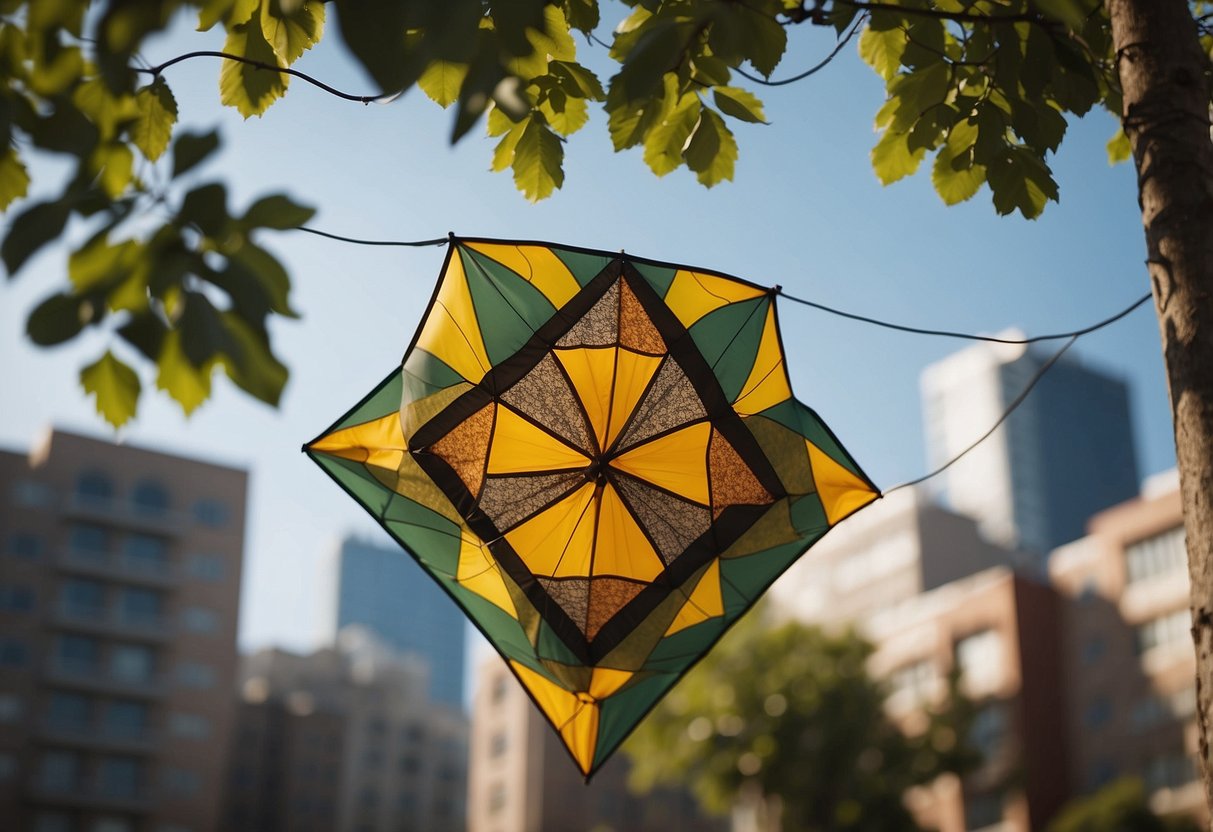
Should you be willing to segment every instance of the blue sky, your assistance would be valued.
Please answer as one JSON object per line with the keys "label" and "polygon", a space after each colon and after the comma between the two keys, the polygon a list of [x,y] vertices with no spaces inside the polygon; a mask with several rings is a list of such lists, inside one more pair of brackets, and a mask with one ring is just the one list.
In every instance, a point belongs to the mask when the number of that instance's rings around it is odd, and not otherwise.
{"label": "blue sky", "polygon": [[[807,80],[776,89],[756,88],[772,125],[735,125],[742,150],[734,181],[706,191],[683,169],[658,181],[635,152],[613,153],[601,111],[567,145],[565,189],[535,206],[517,194],[509,175],[488,172],[492,146],[478,127],[454,149],[447,143],[451,116],[414,91],[392,104],[367,106],[338,100],[299,82],[263,118],[246,120],[218,105],[218,61],[194,60],[168,70],[183,125],[222,125],[225,149],[196,176],[226,180],[235,211],[265,193],[284,191],[320,210],[311,225],[336,233],[365,238],[416,239],[455,234],[558,241],[713,268],[850,311],[922,326],[991,333],[1015,325],[1032,334],[1077,328],[1120,310],[1149,289],[1132,166],[1109,167],[1103,147],[1115,124],[1103,113],[1073,123],[1054,165],[1063,199],[1036,222],[996,217],[985,189],[967,204],[948,208],[935,196],[926,173],[884,188],[871,171],[872,118],[883,99],[883,86],[849,45],[827,69]],[[139,416],[118,439],[245,466],[253,471],[241,627],[241,644],[305,647],[322,635],[328,587],[321,568],[343,533],[383,534],[298,449],[342,413],[398,363],[429,297],[444,250],[365,248],[284,231],[261,239],[288,265],[295,282],[293,302],[304,318],[275,326],[276,347],[293,372],[279,410],[250,401],[220,380],[214,398],[187,420],[146,373]],[[785,303],[779,309],[796,394],[823,416],[879,486],[887,487],[925,472],[918,376],[925,365],[963,346],[960,342],[889,332]],[[4,365],[0,445],[24,449],[45,425],[112,436],[77,386],[76,371],[111,344],[103,333],[55,350],[34,349],[23,334],[27,310],[65,280],[66,248],[44,250],[16,279],[0,286],[0,356]],[[1070,354],[1129,379],[1141,472],[1148,475],[1173,466],[1173,447],[1157,326],[1148,306],[1114,326],[1080,340]],[[323,43],[295,66],[350,92],[375,92],[371,83],[343,54],[334,25]],[[194,34],[186,20],[171,36],[149,44],[144,56],[153,64],[190,49],[219,48],[217,33]],[[830,32],[799,31],[776,78],[815,64],[834,44]],[[577,39],[581,60],[609,76],[604,50]],[[41,163],[34,177],[55,175],[55,164]]]}

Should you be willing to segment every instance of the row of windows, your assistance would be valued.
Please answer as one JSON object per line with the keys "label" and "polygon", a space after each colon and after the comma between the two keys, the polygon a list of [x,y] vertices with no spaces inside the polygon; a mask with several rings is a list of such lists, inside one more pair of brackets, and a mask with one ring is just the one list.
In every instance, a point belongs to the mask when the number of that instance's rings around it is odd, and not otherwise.
{"label": "row of windows", "polygon": [[[1003,673],[1004,647],[1001,635],[995,629],[984,629],[959,639],[955,644],[955,658],[963,680],[970,688],[985,691],[997,685]],[[929,697],[934,690],[940,675],[932,659],[927,658],[909,662],[895,669],[888,675],[887,680],[891,695],[907,691],[915,700]]]}
{"label": "row of windows", "polygon": [[1187,609],[1181,609],[1170,613],[1157,617],[1138,626],[1135,632],[1135,646],[1139,654],[1161,646],[1188,642],[1190,640],[1191,616]]}
{"label": "row of windows", "polygon": [[1126,566],[1128,583],[1132,584],[1159,576],[1184,571],[1187,565],[1185,529],[1183,525],[1132,544],[1126,548]]}
{"label": "row of windows", "polygon": [[[117,493],[113,480],[103,471],[86,471],[75,482],[74,496],[83,505],[104,508],[111,506]],[[155,480],[141,479],[132,487],[129,497],[130,505],[141,514],[156,516],[164,514],[172,505],[171,493],[164,484]],[[54,504],[54,491],[47,484],[29,480],[16,483],[10,493],[15,504],[26,508],[47,508]],[[222,528],[230,522],[231,512],[227,503],[217,499],[205,498],[192,503],[191,513],[196,523],[209,528]]]}
{"label": "row of windows", "polygon": [[[86,826],[77,823],[71,815],[57,811],[41,811],[34,818],[33,832],[133,832],[136,828],[135,822],[127,818],[102,816],[93,820]],[[194,832],[190,828],[178,824],[164,823],[156,826],[153,832]]]}
{"label": "row of windows", "polygon": [[[84,793],[112,799],[135,799],[146,795],[149,778],[149,767],[145,761],[137,757],[126,755],[100,755],[92,757],[81,752],[65,750],[50,750],[43,753],[38,761],[35,781],[41,789],[54,793]],[[202,777],[195,771],[174,766],[163,766],[159,773],[160,790],[171,795],[184,797],[196,795],[201,789]]]}
{"label": "row of windows", "polygon": [[[133,683],[148,683],[154,681],[157,668],[157,657],[155,649],[149,646],[115,641],[105,642],[94,637],[77,634],[64,634],[57,638],[53,653],[57,668],[68,673],[95,676],[104,675],[119,681]],[[208,689],[215,685],[216,675],[214,668],[205,664],[187,661],[177,664],[174,669],[174,680],[181,688]],[[27,667],[31,660],[30,646],[25,641],[10,637],[0,638],[0,667]]]}
{"label": "row of windows", "polygon": [[[73,560],[103,566],[117,566],[144,574],[166,576],[172,572],[172,566],[168,543],[162,538],[151,535],[136,533],[121,535],[120,545],[115,546],[114,536],[108,528],[92,524],[79,523],[73,525],[69,533],[68,552]],[[222,582],[227,575],[226,558],[218,553],[202,552],[186,555],[183,564],[184,575],[192,579],[210,582]],[[7,553],[20,559],[33,560],[41,558],[46,552],[45,540],[41,536],[26,532],[15,532],[9,535],[5,545]]]}

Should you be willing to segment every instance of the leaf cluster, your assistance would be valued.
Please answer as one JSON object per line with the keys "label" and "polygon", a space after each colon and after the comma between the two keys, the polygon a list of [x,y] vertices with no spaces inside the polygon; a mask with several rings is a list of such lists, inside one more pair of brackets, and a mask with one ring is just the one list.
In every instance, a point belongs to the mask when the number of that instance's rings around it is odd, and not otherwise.
{"label": "leaf cluster", "polygon": [[884,715],[885,688],[866,673],[866,661],[873,648],[853,633],[833,634],[794,623],[772,626],[753,613],[733,629],[661,703],[622,748],[632,761],[632,785],[643,790],[665,783],[688,783],[706,810],[726,813],[743,790],[757,786],[763,795],[781,797],[784,828],[791,830],[913,830],[917,828],[901,800],[904,790],[928,782],[947,771],[966,773],[979,763],[966,741],[973,708],[958,695],[930,719],[925,732],[908,738]]}
{"label": "leaf cluster", "polygon": [[1199,828],[1195,822],[1186,817],[1164,818],[1155,815],[1149,807],[1142,782],[1136,778],[1126,777],[1112,782],[1094,794],[1075,799],[1062,808],[1061,812],[1049,823],[1046,832],[1104,832],[1111,829],[1120,832],[1195,832]]}

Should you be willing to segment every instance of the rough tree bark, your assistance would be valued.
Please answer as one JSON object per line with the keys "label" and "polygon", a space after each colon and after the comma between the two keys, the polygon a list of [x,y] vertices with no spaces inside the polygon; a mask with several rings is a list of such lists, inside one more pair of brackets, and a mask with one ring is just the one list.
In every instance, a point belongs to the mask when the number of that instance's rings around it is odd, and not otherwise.
{"label": "rough tree bark", "polygon": [[1162,338],[1173,417],[1187,540],[1191,586],[1192,634],[1197,654],[1197,714],[1200,737],[1200,764],[1209,806],[1213,813],[1213,593],[1213,142],[1210,135],[1209,63],[1199,44],[1196,26],[1187,0],[1107,0],[1124,100],[1124,127],[1133,148],[1148,255],[1148,266]]}

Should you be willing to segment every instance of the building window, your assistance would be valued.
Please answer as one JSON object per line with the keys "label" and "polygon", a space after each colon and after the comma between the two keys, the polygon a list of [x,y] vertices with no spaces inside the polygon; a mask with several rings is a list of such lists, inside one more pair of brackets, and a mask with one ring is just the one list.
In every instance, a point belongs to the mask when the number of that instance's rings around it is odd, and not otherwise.
{"label": "building window", "polygon": [[1000,751],[1007,733],[1007,710],[1002,702],[990,702],[979,708],[974,715],[968,734],[969,743],[980,752],[984,761],[992,760]]}
{"label": "building window", "polygon": [[49,722],[53,727],[71,729],[87,729],[91,722],[92,701],[89,697],[73,692],[55,691],[51,693],[47,709],[47,717]]}
{"label": "building window", "polygon": [[108,797],[125,798],[133,798],[139,795],[142,776],[142,764],[137,758],[122,756],[102,757],[98,770],[98,787],[100,792]]}
{"label": "building window", "polygon": [[999,633],[992,629],[986,629],[963,638],[957,642],[955,652],[957,661],[962,673],[962,681],[971,690],[987,690],[995,688],[1001,682],[1004,660],[1002,639]]}
{"label": "building window", "polygon": [[214,633],[218,628],[218,615],[213,610],[201,607],[188,607],[181,613],[181,623],[186,630],[196,633]]}
{"label": "building window", "polygon": [[493,735],[490,744],[490,755],[493,759],[499,757],[505,753],[508,747],[508,739],[506,733],[503,731]]}
{"label": "building window", "polygon": [[211,730],[210,720],[203,716],[189,713],[174,713],[170,715],[169,725],[170,731],[174,736],[192,739],[204,739],[210,736]]}
{"label": "building window", "polygon": [[1187,566],[1185,528],[1181,526],[1139,541],[1128,546],[1125,553],[1128,583],[1132,584],[1158,576],[1185,571]]}
{"label": "building window", "polygon": [[176,680],[181,687],[199,689],[210,689],[215,685],[216,675],[214,668],[208,665],[196,662],[183,661],[176,666]]}
{"label": "building window", "polygon": [[1088,703],[1084,709],[1083,716],[1084,725],[1088,729],[1099,729],[1108,723],[1112,716],[1112,705],[1107,696],[1097,696]]}
{"label": "building window", "polygon": [[937,678],[937,674],[934,663],[929,659],[924,659],[906,664],[896,669],[889,675],[888,681],[892,696],[906,691],[909,697],[916,701],[922,700],[928,697],[932,691]]}
{"label": "building window", "polygon": [[148,627],[155,628],[161,625],[164,605],[162,594],[156,591],[142,588],[124,587],[121,592],[119,607],[123,623],[138,627]]}
{"label": "building window", "polygon": [[494,814],[498,813],[505,807],[507,800],[507,793],[504,784],[499,782],[493,784],[490,790],[489,802],[488,805],[490,813]]}
{"label": "building window", "polygon": [[149,480],[142,480],[135,485],[130,500],[138,513],[153,516],[161,516],[169,509],[170,501],[168,492],[162,484]]}
{"label": "building window", "polygon": [[0,723],[6,724],[16,722],[21,719],[24,713],[24,702],[18,695],[10,693],[4,693],[0,695]]}
{"label": "building window", "polygon": [[507,682],[505,676],[498,676],[493,679],[491,688],[490,699],[493,704],[498,704],[502,702],[507,692]]}
{"label": "building window", "polygon": [[96,619],[104,618],[105,613],[105,585],[101,582],[89,579],[73,578],[64,582],[61,588],[60,596],[63,614],[73,618]]}
{"label": "building window", "polygon": [[35,606],[35,596],[33,591],[30,587],[22,585],[10,585],[8,586],[0,586],[0,610],[18,613],[27,613],[33,610]]}
{"label": "building window", "polygon": [[154,575],[164,575],[169,569],[169,556],[167,544],[162,538],[143,534],[131,534],[125,539],[123,553],[124,565],[145,574]]}
{"label": "building window", "polygon": [[112,737],[135,739],[143,737],[148,725],[148,708],[146,704],[139,702],[124,700],[114,700],[109,703],[106,709],[104,721],[105,732]]}
{"label": "building window", "polygon": [[1156,647],[1184,642],[1190,639],[1191,616],[1188,610],[1182,609],[1157,617],[1139,625],[1136,631],[1136,649],[1139,654],[1144,653]]}
{"label": "building window", "polygon": [[80,774],[80,758],[77,753],[66,751],[49,751],[42,754],[38,772],[38,782],[42,788],[52,792],[66,792],[76,790]]}
{"label": "building window", "polygon": [[0,638],[0,667],[23,667],[28,663],[29,657],[28,645],[18,639]]}
{"label": "building window", "polygon": [[34,819],[33,832],[75,832],[72,820],[68,815],[58,812],[43,811],[38,813]]}
{"label": "building window", "polygon": [[67,634],[59,637],[56,654],[59,665],[70,672],[92,673],[96,670],[100,656],[100,645],[97,639],[91,637],[74,634]]}
{"label": "building window", "polygon": [[54,493],[52,488],[47,484],[29,480],[21,480],[14,484],[11,491],[13,503],[18,506],[29,508],[44,508],[50,506],[54,500]]}
{"label": "building window", "polygon": [[107,507],[112,499],[114,490],[111,480],[105,473],[98,471],[89,471],[81,474],[77,480],[75,494],[81,504],[98,507]]}
{"label": "building window", "polygon": [[155,669],[155,655],[152,649],[142,645],[116,644],[110,650],[110,672],[113,677],[126,682],[142,683],[151,682]]}
{"label": "building window", "polygon": [[1147,761],[1143,774],[1143,778],[1147,791],[1151,792],[1165,788],[1179,788],[1198,778],[1194,761],[1190,756],[1180,753],[1170,753],[1154,757]]}
{"label": "building window", "polygon": [[37,535],[25,532],[15,532],[8,538],[8,551],[17,557],[28,560],[34,560],[42,556],[43,550],[43,539]]}
{"label": "building window", "polygon": [[7,753],[0,753],[0,783],[9,782],[16,778],[18,770],[18,762],[15,755]]}
{"label": "building window", "polygon": [[225,575],[225,565],[223,557],[217,554],[195,554],[190,556],[187,562],[187,573],[190,578],[211,582],[221,582]]}
{"label": "building window", "polygon": [[104,559],[110,548],[110,537],[108,532],[105,528],[91,524],[74,524],[69,534],[69,547],[74,556],[92,561],[99,561]]}
{"label": "building window", "polygon": [[230,512],[226,504],[217,500],[209,499],[204,499],[196,502],[193,507],[194,518],[198,524],[211,528],[221,528],[227,525],[230,516]]}
{"label": "building window", "polygon": [[165,789],[172,794],[179,796],[191,796],[200,792],[202,786],[201,777],[196,771],[170,766],[164,769],[162,773],[162,783]]}

